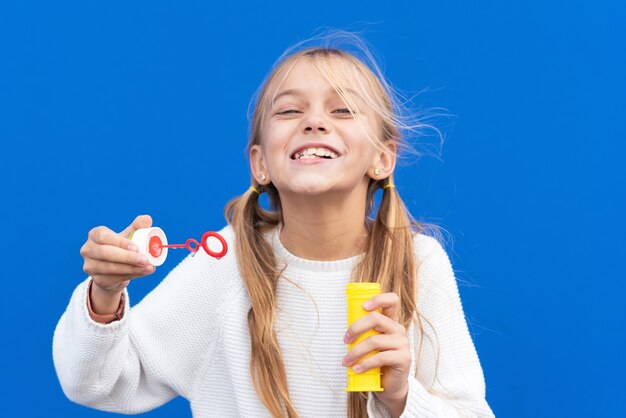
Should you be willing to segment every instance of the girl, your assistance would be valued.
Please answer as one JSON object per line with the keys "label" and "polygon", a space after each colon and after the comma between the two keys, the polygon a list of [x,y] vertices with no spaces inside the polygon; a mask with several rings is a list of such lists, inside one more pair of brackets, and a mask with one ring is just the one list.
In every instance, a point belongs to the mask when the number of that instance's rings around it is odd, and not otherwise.
{"label": "girl", "polygon": [[[280,60],[259,91],[252,120],[249,150],[252,187],[225,207],[228,224],[221,232],[233,250],[218,262],[202,252],[181,262],[143,301],[130,309],[127,283],[155,271],[128,238],[132,231],[152,225],[150,216],[139,216],[120,235],[103,226],[93,229],[81,251],[88,278],[78,286],[55,331],[53,349],[55,366],[64,392],[73,401],[99,409],[124,413],[137,413],[153,409],[180,395],[189,400],[195,417],[389,417],[493,416],[486,402],[482,370],[467,327],[449,258],[436,240],[422,233],[424,228],[409,217],[392,180],[403,128],[393,94],[373,61],[360,60],[355,55],[336,48],[318,47],[296,51]],[[383,292],[363,305],[370,313],[346,329],[345,286],[351,281],[380,282]],[[381,367],[383,392],[345,395],[347,366],[358,372]],[[346,352],[346,345],[372,328],[380,332]],[[373,220],[370,216],[376,191],[382,189],[382,198]],[[271,211],[259,206],[259,194],[268,193]],[[378,353],[363,359],[375,349]]]}

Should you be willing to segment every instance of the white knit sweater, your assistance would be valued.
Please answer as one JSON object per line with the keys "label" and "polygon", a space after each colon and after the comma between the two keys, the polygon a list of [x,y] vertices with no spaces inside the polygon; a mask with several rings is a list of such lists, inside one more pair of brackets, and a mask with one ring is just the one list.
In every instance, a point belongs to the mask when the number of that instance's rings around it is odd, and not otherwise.
{"label": "white knit sweater", "polygon": [[[108,325],[99,324],[90,318],[86,305],[88,278],[77,287],[55,330],[53,345],[54,364],[64,393],[71,401],[102,410],[130,414],[152,410],[179,395],[189,400],[194,417],[268,417],[268,413],[251,384],[249,364],[250,344],[247,319],[250,303],[237,266],[233,243],[234,231],[228,226],[221,231],[232,250],[221,260],[212,259],[202,251],[187,257],[149,294],[131,310],[127,293],[123,319]],[[340,364],[347,351],[342,338],[347,328],[345,287],[360,256],[338,261],[314,261],[298,258],[283,248],[276,229],[268,235],[280,264],[286,263],[285,276],[278,281],[276,330],[284,359],[291,398],[301,417],[346,417],[346,368]],[[416,328],[411,328],[413,362],[409,379],[409,394],[403,417],[493,416],[485,398],[485,386],[481,366],[466,324],[453,271],[446,253],[435,239],[418,234],[414,240],[418,266],[418,308],[434,328],[437,335],[425,324],[425,336]],[[368,403],[369,416],[387,418],[388,412],[380,401],[370,393]],[[416,349],[423,338],[421,357],[416,359]],[[439,349],[438,367],[435,356],[437,345]]]}

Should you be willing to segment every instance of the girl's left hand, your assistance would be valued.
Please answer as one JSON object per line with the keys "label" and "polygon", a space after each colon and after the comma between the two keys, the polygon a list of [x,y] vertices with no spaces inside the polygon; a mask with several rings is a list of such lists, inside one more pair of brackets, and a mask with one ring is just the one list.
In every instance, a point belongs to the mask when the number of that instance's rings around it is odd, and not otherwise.
{"label": "girl's left hand", "polygon": [[[370,313],[354,322],[347,331],[344,337],[344,342],[348,344],[354,341],[363,333],[373,329],[381,333],[364,340],[354,347],[343,360],[343,365],[347,367],[353,366],[353,370],[358,373],[364,372],[373,368],[380,367],[382,373],[381,384],[385,391],[375,393],[394,416],[400,416],[405,407],[408,390],[408,376],[410,371],[411,359],[409,340],[405,327],[398,322],[399,310],[399,297],[394,293],[381,293],[363,304],[363,308]],[[362,358],[374,350],[380,352],[356,364]],[[382,307],[382,313],[371,312]]]}

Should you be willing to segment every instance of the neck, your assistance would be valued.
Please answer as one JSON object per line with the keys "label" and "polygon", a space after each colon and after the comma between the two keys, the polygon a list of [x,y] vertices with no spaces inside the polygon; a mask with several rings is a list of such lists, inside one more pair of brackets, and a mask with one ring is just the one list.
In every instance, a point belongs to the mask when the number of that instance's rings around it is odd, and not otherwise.
{"label": "neck", "polygon": [[283,218],[283,227],[280,234],[281,241],[287,250],[298,257],[314,260],[336,260],[343,259],[360,254],[365,251],[368,235],[365,213],[365,196],[363,191],[354,191],[364,196],[348,196],[298,197],[281,196],[281,203]]}

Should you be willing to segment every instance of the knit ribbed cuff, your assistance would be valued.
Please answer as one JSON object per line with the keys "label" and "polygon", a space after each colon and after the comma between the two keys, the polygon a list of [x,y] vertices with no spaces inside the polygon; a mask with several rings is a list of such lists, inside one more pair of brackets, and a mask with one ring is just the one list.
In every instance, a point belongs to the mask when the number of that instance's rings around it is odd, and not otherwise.
{"label": "knit ribbed cuff", "polygon": [[386,407],[383,402],[379,400],[373,392],[370,392],[368,395],[367,407],[368,417],[373,418],[391,418],[391,415]]}
{"label": "knit ribbed cuff", "polygon": [[[436,417],[437,413],[434,405],[432,405],[432,395],[428,393],[417,379],[413,377],[409,377],[408,384],[409,385],[406,406],[400,418]],[[368,397],[367,408],[368,416],[376,418],[391,418],[391,415],[384,403],[377,398],[374,393],[370,393]]]}
{"label": "knit ribbed cuff", "polygon": [[120,319],[109,324],[104,324],[97,322],[90,316],[89,309],[86,302],[88,294],[91,277],[89,277],[77,287],[71,301],[77,315],[82,318],[89,330],[99,335],[105,335],[118,333],[125,326],[130,308],[130,301],[127,289],[124,289],[124,306],[123,310],[125,313]]}
{"label": "knit ribbed cuff", "polygon": [[400,418],[419,417],[436,417],[437,415],[436,407],[432,403],[432,395],[425,389],[417,379],[413,377],[409,377],[409,387],[406,406]]}

